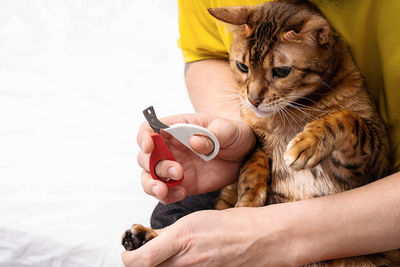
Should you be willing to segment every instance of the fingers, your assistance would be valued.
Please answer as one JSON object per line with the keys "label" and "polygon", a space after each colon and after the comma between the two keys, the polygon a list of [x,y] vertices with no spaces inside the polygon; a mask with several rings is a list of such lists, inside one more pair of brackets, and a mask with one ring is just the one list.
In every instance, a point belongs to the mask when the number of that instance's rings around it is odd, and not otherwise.
{"label": "fingers", "polygon": [[137,143],[141,149],[142,152],[146,154],[149,154],[154,148],[154,144],[151,138],[150,133],[153,132],[153,131],[147,122],[146,123],[142,123],[137,136]]}
{"label": "fingers", "polygon": [[[183,168],[178,162],[174,161],[167,160],[163,160],[159,162],[158,162],[155,167],[155,171],[158,177],[168,179],[178,180],[182,179],[183,175]],[[149,161],[150,155],[148,154],[144,154],[143,152],[139,152],[137,157],[137,161],[140,167],[142,167],[144,170],[149,171]]]}
{"label": "fingers", "polygon": [[156,164],[155,169],[156,174],[161,178],[165,178],[169,179],[180,180],[183,176],[183,169],[181,165],[175,161],[166,160],[162,160]]}
{"label": "fingers", "polygon": [[[144,169],[141,176],[141,181],[144,191],[148,194],[153,196],[157,199],[164,204],[167,204],[182,200],[186,195],[186,191],[184,187],[179,186],[168,188],[165,183],[159,180],[153,179],[148,171],[149,169],[149,155],[139,151],[138,158],[138,162],[140,166]],[[178,180],[183,178],[183,167],[178,163],[174,161],[164,160],[159,162],[156,166],[156,174],[162,179],[173,179]]]}
{"label": "fingers", "polygon": [[[235,130],[235,128],[229,120],[225,120],[216,118],[210,119],[206,115],[202,114],[187,114],[185,115],[180,115],[168,117],[162,120],[167,124],[182,123],[182,122],[195,124],[200,125],[208,129],[215,134],[220,142],[225,143],[227,139],[230,140],[232,139],[232,130]],[[143,153],[148,154],[152,152],[154,148],[154,144],[152,139],[150,135],[153,131],[147,122],[146,122],[141,125],[137,137],[137,142],[141,149]],[[205,155],[209,154],[213,151],[214,147],[213,143],[208,137],[198,134],[200,135],[195,135],[190,138],[189,142],[193,149],[197,152]]]}
{"label": "fingers", "polygon": [[149,173],[143,170],[141,178],[142,186],[146,193],[155,197],[163,204],[167,204],[179,201],[186,197],[186,189],[181,186],[177,186],[169,188],[161,181],[153,179]]}

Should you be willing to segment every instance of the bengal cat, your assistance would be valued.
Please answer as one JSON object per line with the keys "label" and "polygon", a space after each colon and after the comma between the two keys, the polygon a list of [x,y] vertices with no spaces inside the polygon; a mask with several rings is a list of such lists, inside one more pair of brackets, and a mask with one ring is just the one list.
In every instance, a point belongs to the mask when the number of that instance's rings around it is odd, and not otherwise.
{"label": "bengal cat", "polygon": [[[383,177],[388,174],[389,166],[388,156],[389,150],[388,138],[383,121],[379,115],[373,101],[366,90],[364,81],[343,38],[333,29],[317,7],[305,1],[274,1],[255,6],[227,7],[209,9],[209,13],[217,19],[231,25],[233,33],[233,41],[230,53],[230,64],[239,89],[241,104],[241,116],[252,128],[258,139],[258,146],[243,165],[236,183],[223,188],[215,209],[223,209],[235,207],[257,207],[273,204],[314,198],[340,192],[364,185]],[[400,255],[398,250],[384,253],[336,260],[311,264],[307,266],[400,266]],[[124,235],[123,240],[127,249],[134,249],[157,235],[150,229],[137,225]]]}

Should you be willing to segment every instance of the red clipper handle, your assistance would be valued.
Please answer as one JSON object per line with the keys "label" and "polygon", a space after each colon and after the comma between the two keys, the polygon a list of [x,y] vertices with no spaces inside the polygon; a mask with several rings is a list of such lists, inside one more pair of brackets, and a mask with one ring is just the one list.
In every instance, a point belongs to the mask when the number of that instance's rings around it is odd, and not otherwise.
{"label": "red clipper handle", "polygon": [[150,173],[153,179],[162,181],[163,182],[168,186],[166,187],[173,187],[178,185],[182,182],[183,178],[179,180],[174,180],[172,179],[167,181],[162,179],[156,175],[155,171],[155,167],[158,162],[162,160],[168,159],[169,160],[176,161],[176,160],[171,152],[168,147],[166,143],[159,133],[151,133],[151,137],[154,143],[154,149],[151,154],[149,163]]}

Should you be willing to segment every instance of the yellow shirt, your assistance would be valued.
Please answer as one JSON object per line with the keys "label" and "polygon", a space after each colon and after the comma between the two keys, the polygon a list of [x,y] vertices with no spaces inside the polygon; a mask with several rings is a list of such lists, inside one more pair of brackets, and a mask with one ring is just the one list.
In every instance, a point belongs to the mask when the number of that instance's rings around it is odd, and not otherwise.
{"label": "yellow shirt", "polygon": [[[400,171],[400,29],[400,0],[347,0],[340,1],[314,0],[336,30],[340,32],[350,45],[354,58],[366,81],[368,88],[375,98],[378,108],[388,127],[391,144],[391,154],[393,161],[393,165],[397,171]],[[208,14],[207,8],[223,6],[256,5],[266,1],[254,0],[178,0],[180,37],[178,44],[182,51],[185,62],[190,62],[212,58],[228,58],[232,37],[225,24],[218,21]]]}

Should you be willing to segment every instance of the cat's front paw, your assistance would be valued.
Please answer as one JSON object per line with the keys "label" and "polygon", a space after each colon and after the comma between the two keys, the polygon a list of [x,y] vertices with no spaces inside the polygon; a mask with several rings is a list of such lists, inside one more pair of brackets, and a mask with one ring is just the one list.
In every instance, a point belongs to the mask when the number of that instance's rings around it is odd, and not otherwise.
{"label": "cat's front paw", "polygon": [[314,133],[310,130],[307,130],[300,133],[294,138],[291,140],[287,146],[286,151],[284,154],[284,160],[287,166],[295,170],[299,170],[307,168],[312,168],[319,164],[324,157],[331,151],[331,145],[324,143],[324,135]]}
{"label": "cat's front paw", "polygon": [[149,228],[143,226],[138,224],[134,224],[131,228],[131,229],[126,230],[122,237],[122,238],[121,242],[125,249],[128,251],[134,250],[140,247],[150,240],[157,236],[153,229]]}

